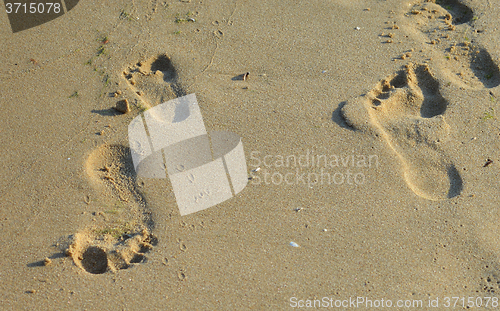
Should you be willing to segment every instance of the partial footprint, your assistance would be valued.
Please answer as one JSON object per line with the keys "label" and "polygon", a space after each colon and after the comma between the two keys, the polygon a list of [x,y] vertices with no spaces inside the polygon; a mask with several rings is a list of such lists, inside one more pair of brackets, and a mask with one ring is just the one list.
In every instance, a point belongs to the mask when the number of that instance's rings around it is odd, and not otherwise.
{"label": "partial footprint", "polygon": [[472,36],[476,36],[470,24],[473,19],[473,11],[468,7],[457,0],[442,0],[438,1],[416,2],[406,16],[411,19],[412,26],[420,31],[426,39],[427,44],[437,52],[435,59],[447,74],[449,78],[460,86],[473,89],[492,88],[500,85],[500,71],[498,65],[484,48],[475,43]]}
{"label": "partial footprint", "polygon": [[136,178],[129,148],[121,145],[109,145],[105,144],[93,151],[89,156],[85,164],[85,168],[90,180],[91,184],[100,192],[101,200],[109,201],[119,201],[125,203],[133,203],[139,206],[144,206],[144,199],[138,189],[136,182]]}
{"label": "partial footprint", "polygon": [[169,57],[163,53],[158,56],[149,58],[145,61],[141,61],[127,68],[123,73],[123,75],[132,91],[137,95],[143,109],[147,109],[175,98],[185,95],[177,82],[177,73]]}
{"label": "partial footprint", "polygon": [[101,274],[110,271],[115,271],[128,268],[135,264],[138,264],[147,261],[146,253],[150,251],[157,242],[156,238],[147,231],[144,227],[141,231],[133,233],[120,233],[116,237],[116,233],[91,230],[77,233],[73,237],[71,243],[66,251],[67,256],[71,256],[76,265],[86,271],[93,274]]}
{"label": "partial footprint", "polygon": [[433,77],[427,65],[419,65],[409,64],[401,72],[379,82],[375,88],[367,94],[347,103],[341,110],[342,115],[348,124],[355,128],[384,138],[390,147],[397,155],[403,167],[404,179],[414,193],[426,199],[433,200],[447,199],[459,195],[462,189],[462,180],[457,170],[449,158],[443,153],[439,147],[449,136],[449,127],[443,115],[447,106],[447,102],[440,94],[438,81]]}
{"label": "partial footprint", "polygon": [[462,3],[458,0],[437,0],[435,1],[427,1],[432,3],[432,2],[436,3],[443,8],[447,10],[452,17],[453,24],[457,25],[466,23],[470,22],[473,18],[473,11],[469,7]]}
{"label": "partial footprint", "polygon": [[127,268],[134,264],[146,261],[146,254],[158,241],[150,232],[154,225],[144,198],[138,188],[136,181],[129,148],[118,145],[104,145],[90,153],[85,165],[89,180],[97,195],[97,199],[90,202],[92,207],[98,210],[94,214],[96,222],[92,228],[88,228],[74,235],[72,240],[67,250],[67,254],[72,257],[76,265],[88,272],[96,274]]}

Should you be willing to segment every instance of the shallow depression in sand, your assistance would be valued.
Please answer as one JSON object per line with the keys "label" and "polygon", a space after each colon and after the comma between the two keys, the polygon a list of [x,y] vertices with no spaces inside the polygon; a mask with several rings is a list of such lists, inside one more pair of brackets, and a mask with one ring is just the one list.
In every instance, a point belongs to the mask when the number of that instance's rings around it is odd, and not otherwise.
{"label": "shallow depression in sand", "polygon": [[105,251],[98,247],[93,246],[89,247],[82,253],[80,262],[83,268],[88,272],[94,274],[101,274],[107,272],[108,262],[107,255]]}
{"label": "shallow depression in sand", "polygon": [[404,70],[381,81],[367,94],[348,103],[342,108],[341,113],[348,124],[355,128],[372,133],[385,139],[391,149],[395,152],[401,163],[405,181],[411,190],[420,197],[431,200],[439,200],[452,198],[460,194],[462,190],[462,180],[452,161],[441,151],[440,144],[447,140],[450,130],[443,114],[446,110],[448,102],[440,93],[439,84],[426,65],[408,64]]}

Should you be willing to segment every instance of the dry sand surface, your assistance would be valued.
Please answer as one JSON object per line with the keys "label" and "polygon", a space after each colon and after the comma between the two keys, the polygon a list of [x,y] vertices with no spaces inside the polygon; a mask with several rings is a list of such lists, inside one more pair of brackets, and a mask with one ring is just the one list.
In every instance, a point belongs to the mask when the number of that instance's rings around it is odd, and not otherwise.
{"label": "dry sand surface", "polygon": [[[355,309],[348,299],[370,299],[374,305],[391,303],[394,310],[446,310],[446,297],[458,297],[457,310],[467,306],[468,297],[486,309],[497,309],[500,290],[499,195],[500,135],[500,5],[497,0],[377,0],[245,1],[198,0],[104,1],[82,0],[75,8],[53,21],[13,34],[6,14],[0,14],[0,104],[2,154],[0,170],[0,219],[2,256],[0,268],[0,310],[287,310],[309,305],[344,304],[340,309]],[[148,179],[135,175],[128,140],[127,125],[143,111],[177,97],[196,93],[206,127],[211,130],[229,131],[242,137],[250,179],[244,191],[229,200],[197,213],[180,216],[170,179]],[[419,303],[423,306],[397,307],[397,303]]]}

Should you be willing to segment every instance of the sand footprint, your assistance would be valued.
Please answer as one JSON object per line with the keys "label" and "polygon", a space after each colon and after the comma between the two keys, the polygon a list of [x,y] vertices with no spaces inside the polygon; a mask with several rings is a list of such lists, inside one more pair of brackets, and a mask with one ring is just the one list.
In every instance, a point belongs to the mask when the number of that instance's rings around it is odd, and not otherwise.
{"label": "sand footprint", "polygon": [[449,137],[449,127],[443,115],[447,106],[447,102],[440,94],[438,81],[434,78],[426,65],[409,64],[402,71],[387,78],[378,83],[376,87],[367,94],[347,103],[341,110],[342,115],[348,124],[355,128],[384,138],[390,147],[397,155],[403,168],[405,181],[414,193],[426,199],[435,200],[447,199],[459,195],[462,189],[462,180],[457,170],[449,158],[444,154],[439,146]]}
{"label": "sand footprint", "polygon": [[128,84],[130,89],[138,96],[138,102],[141,103],[143,109],[147,109],[175,98],[185,95],[182,89],[177,82],[177,73],[169,57],[165,54],[161,54],[150,58],[145,61],[138,62],[134,65],[128,67],[123,73],[123,75]]}
{"label": "sand footprint", "polygon": [[[98,274],[127,268],[147,260],[146,254],[156,245],[157,239],[151,232],[154,227],[154,223],[145,198],[140,191],[129,148],[121,145],[104,145],[90,153],[85,165],[86,171],[90,181],[97,195],[97,201],[93,201],[101,211],[96,212],[96,225],[74,235],[66,253],[72,257],[76,265],[88,272]],[[169,58],[165,54],[161,54],[130,66],[123,72],[123,76],[129,88],[137,97],[138,106],[147,109],[185,94],[177,82],[177,73]]]}
{"label": "sand footprint", "polygon": [[90,153],[85,164],[85,168],[91,184],[95,190],[97,198],[89,202],[93,208],[97,208],[95,226],[86,229],[74,235],[66,251],[67,255],[71,256],[76,265],[90,273],[97,274],[128,268],[135,264],[146,261],[146,254],[158,241],[151,233],[154,224],[144,198],[138,188],[133,170],[130,152],[127,147],[119,145],[104,145]]}
{"label": "sand footprint", "polygon": [[[500,85],[500,70],[490,54],[481,46],[475,43],[472,36],[476,36],[474,29],[474,15],[471,9],[457,0],[441,0],[438,4],[431,1],[420,1],[414,4],[406,15],[410,19],[409,34],[414,34],[422,37],[422,39],[430,49],[437,53],[433,58],[443,70],[449,79],[460,86],[472,89],[492,88]],[[476,33],[480,33],[481,29],[477,29]]]}

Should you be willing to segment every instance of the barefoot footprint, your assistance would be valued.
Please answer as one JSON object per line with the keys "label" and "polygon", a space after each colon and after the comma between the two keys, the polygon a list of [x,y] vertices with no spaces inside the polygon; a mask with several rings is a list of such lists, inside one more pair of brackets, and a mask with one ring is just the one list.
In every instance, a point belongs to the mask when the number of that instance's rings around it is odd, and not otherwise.
{"label": "barefoot footprint", "polygon": [[154,225],[144,199],[137,187],[135,178],[132,169],[130,151],[126,147],[119,145],[104,145],[92,152],[87,159],[85,166],[89,181],[95,190],[98,200],[93,200],[92,207],[100,210],[94,213],[96,217],[96,224],[74,235],[70,245],[66,251],[67,255],[72,257],[76,265],[90,273],[97,274],[129,268],[131,266],[145,261],[147,252],[157,243],[157,239],[150,232]]}
{"label": "barefoot footprint", "polygon": [[418,37],[418,41],[426,42],[427,52],[434,55],[433,59],[446,73],[449,79],[460,86],[471,89],[493,88],[500,85],[500,71],[497,65],[485,48],[476,43],[475,37],[480,36],[481,29],[475,29],[475,20],[473,12],[470,8],[456,0],[441,0],[438,5],[436,1],[417,1],[406,15],[410,21],[407,32]]}
{"label": "barefoot footprint", "polygon": [[426,199],[433,200],[447,199],[459,195],[462,189],[462,180],[457,170],[451,161],[443,152],[439,146],[449,137],[449,127],[443,115],[447,106],[447,102],[439,92],[438,82],[433,76],[426,65],[409,64],[401,72],[379,82],[375,88],[365,95],[347,103],[341,110],[342,115],[348,124],[355,128],[384,138],[391,149],[395,152],[401,163],[406,183],[414,193]]}
{"label": "barefoot footprint", "polygon": [[169,57],[163,53],[161,55],[139,62],[129,67],[122,73],[130,88],[138,97],[143,109],[147,109],[177,97],[185,95],[182,89],[177,82],[177,73]]}

